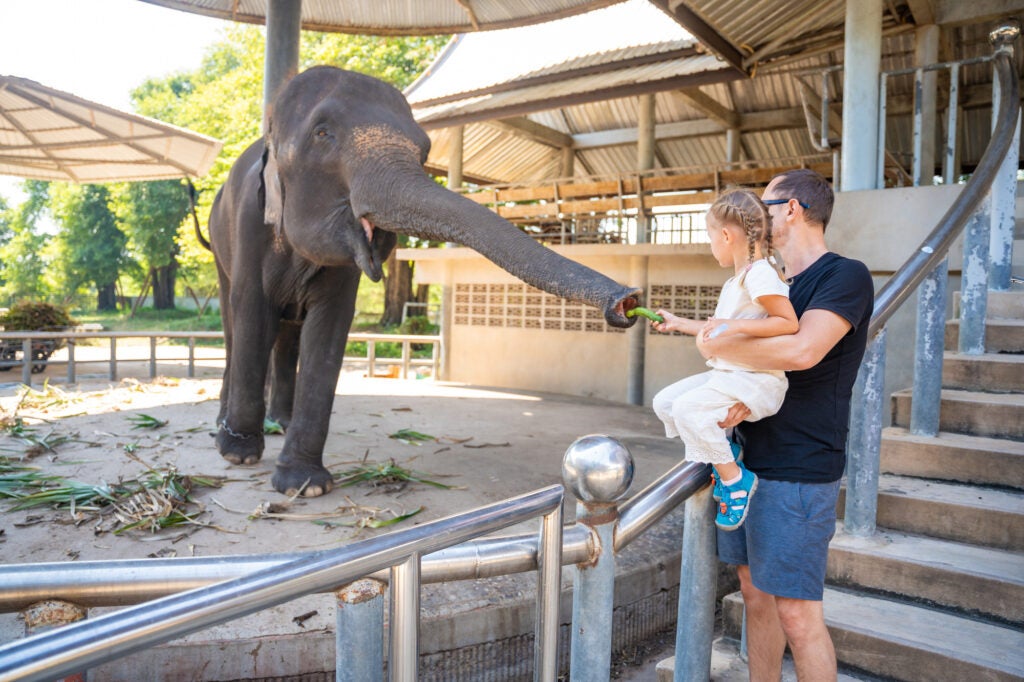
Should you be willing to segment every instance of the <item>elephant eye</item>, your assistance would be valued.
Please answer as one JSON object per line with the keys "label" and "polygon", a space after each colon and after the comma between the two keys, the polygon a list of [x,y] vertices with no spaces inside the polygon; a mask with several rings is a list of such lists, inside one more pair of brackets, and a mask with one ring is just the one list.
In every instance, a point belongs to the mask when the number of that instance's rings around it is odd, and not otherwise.
{"label": "elephant eye", "polygon": [[314,130],[314,136],[319,139],[323,140],[331,137],[330,131],[325,127],[319,127]]}

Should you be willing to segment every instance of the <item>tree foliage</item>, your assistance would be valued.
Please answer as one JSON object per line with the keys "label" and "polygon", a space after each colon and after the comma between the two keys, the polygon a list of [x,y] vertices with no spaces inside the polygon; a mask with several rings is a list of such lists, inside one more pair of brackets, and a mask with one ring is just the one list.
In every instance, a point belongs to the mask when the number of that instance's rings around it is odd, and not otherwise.
{"label": "tree foliage", "polygon": [[47,263],[44,254],[46,238],[40,229],[39,223],[47,208],[49,182],[29,180],[22,186],[28,197],[19,207],[8,211],[10,236],[0,249],[0,295],[10,300],[44,297],[47,293],[43,276]]}
{"label": "tree foliage", "polygon": [[112,310],[116,308],[116,283],[130,259],[126,249],[127,237],[118,226],[116,217],[110,208],[110,191],[105,185],[80,185],[54,183],[51,193],[50,207],[55,219],[62,228],[58,236],[61,244],[60,268],[63,276],[63,289],[69,293],[77,291],[86,285],[94,285],[97,297],[97,310]]}

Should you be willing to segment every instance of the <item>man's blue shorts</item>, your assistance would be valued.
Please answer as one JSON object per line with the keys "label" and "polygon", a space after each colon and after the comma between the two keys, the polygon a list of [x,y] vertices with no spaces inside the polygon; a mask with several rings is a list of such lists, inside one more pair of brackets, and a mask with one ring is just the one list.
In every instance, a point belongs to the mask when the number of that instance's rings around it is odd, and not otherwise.
{"label": "man's blue shorts", "polygon": [[749,565],[753,585],[762,591],[780,597],[817,601],[822,601],[829,543],[835,532],[836,508],[840,482],[821,483],[799,483],[759,479],[757,489],[751,500],[747,517],[743,525],[735,531],[717,531],[718,555],[722,562],[734,565]]}

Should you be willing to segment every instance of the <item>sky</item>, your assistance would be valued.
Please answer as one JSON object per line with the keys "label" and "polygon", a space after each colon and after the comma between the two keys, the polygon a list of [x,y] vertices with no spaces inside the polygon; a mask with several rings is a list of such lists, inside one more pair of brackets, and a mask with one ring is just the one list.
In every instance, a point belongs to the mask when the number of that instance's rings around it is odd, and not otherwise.
{"label": "sky", "polygon": [[[0,0],[0,74],[30,79],[89,100],[127,111],[132,111],[129,94],[131,90],[149,78],[197,68],[200,64],[206,47],[218,40],[230,22],[167,8],[138,0]],[[21,179],[0,175],[0,194],[11,204],[19,203],[23,196],[17,189]]]}

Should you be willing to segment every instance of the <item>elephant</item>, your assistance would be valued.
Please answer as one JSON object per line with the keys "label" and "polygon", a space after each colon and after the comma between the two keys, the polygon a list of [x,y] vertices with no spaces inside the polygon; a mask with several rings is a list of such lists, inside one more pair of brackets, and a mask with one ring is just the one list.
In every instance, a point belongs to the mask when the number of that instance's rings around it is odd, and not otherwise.
{"label": "elephant", "polygon": [[[233,465],[253,465],[262,457],[264,417],[268,415],[285,424],[285,440],[271,482],[276,491],[313,497],[330,492],[334,481],[321,460],[361,273],[377,282],[399,233],[471,247],[523,281],[558,296],[600,307],[609,325],[628,328],[636,321],[625,314],[639,303],[640,290],[620,284],[541,245],[490,210],[439,185],[423,170],[431,140],[416,122],[401,91],[373,77],[328,66],[313,66],[290,79],[273,100],[265,135],[242,152],[215,198],[209,220],[210,241],[218,273],[227,356],[215,440],[220,454]],[[264,391],[270,385],[269,414]]]}

